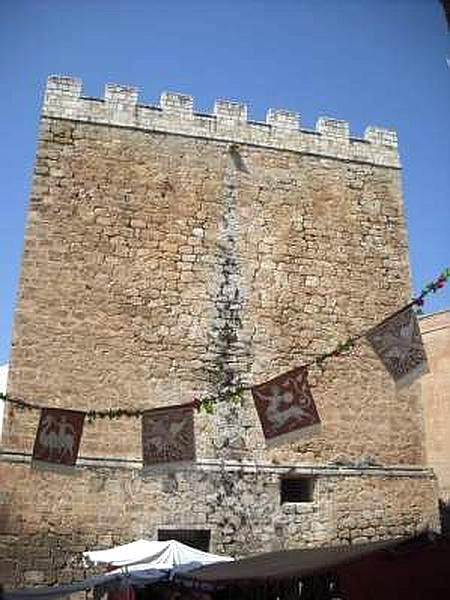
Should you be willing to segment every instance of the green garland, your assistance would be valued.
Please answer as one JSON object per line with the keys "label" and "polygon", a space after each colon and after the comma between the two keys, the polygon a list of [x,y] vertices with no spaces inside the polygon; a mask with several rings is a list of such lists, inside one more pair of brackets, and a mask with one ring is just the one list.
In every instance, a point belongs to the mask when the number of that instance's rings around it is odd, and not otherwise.
{"label": "green garland", "polygon": [[[213,414],[215,404],[221,401],[238,403],[242,404],[244,392],[249,391],[252,386],[242,386],[231,392],[210,397],[196,398],[190,404],[198,411],[204,410],[208,414]],[[391,315],[391,316],[415,306],[418,313],[422,314],[422,308],[428,295],[436,292],[445,286],[450,279],[450,268],[446,268],[437,279],[427,284],[413,300]],[[315,365],[323,369],[325,362],[331,358],[345,354],[353,349],[357,341],[366,336],[367,331],[341,342],[332,350],[316,357],[304,365],[306,368]],[[86,412],[88,424],[98,419],[119,419],[123,417],[132,418],[140,418],[146,410],[140,409],[120,409],[92,410]],[[13,404],[21,410],[41,410],[46,407],[17,398],[13,398],[6,394],[0,392],[0,400]]]}

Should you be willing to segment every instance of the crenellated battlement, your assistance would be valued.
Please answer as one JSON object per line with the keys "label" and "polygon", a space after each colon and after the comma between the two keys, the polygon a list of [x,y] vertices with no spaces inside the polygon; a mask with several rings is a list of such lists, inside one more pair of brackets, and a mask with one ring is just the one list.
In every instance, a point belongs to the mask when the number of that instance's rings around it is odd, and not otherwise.
{"label": "crenellated battlement", "polygon": [[247,104],[223,100],[216,100],[212,114],[200,114],[195,112],[193,98],[188,95],[165,91],[161,96],[159,106],[138,105],[138,88],[114,84],[106,84],[104,99],[82,97],[82,83],[80,79],[68,77],[52,76],[48,79],[42,113],[44,117],[62,118],[192,136],[236,143],[248,144],[277,149],[373,164],[396,168],[400,168],[396,131],[371,126],[367,127],[363,139],[351,137],[349,124],[345,121],[321,116],[317,121],[315,130],[302,129],[299,114],[291,111],[268,109],[265,123],[248,120]]}

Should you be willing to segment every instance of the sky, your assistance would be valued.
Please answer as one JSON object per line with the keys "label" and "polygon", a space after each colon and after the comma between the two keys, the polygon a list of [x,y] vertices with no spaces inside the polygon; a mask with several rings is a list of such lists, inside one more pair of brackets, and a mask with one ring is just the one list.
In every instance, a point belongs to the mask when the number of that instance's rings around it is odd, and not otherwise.
{"label": "sky", "polygon": [[[450,264],[450,69],[445,59],[450,56],[450,39],[439,0],[121,0],[0,0],[0,168],[1,172],[0,265],[0,364],[8,361],[27,209],[41,103],[46,80],[49,74],[72,75],[83,79],[83,95],[102,97],[105,83],[112,82],[137,86],[141,89],[140,102],[156,105],[163,90],[193,94],[196,111],[211,112],[216,97],[248,102],[250,119],[263,121],[268,107],[299,111],[303,127],[312,128],[320,115],[349,120],[352,136],[362,136],[367,124],[391,128],[398,131],[403,169],[404,195],[414,287],[416,293]],[[450,285],[427,301],[425,312],[450,309]]]}

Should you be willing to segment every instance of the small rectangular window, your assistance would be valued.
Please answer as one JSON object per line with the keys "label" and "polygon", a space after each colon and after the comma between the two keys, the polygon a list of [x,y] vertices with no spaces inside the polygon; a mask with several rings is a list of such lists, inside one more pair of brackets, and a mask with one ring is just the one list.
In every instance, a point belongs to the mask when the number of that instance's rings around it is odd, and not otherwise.
{"label": "small rectangular window", "polygon": [[288,502],[294,502],[298,503],[305,502],[313,502],[314,493],[315,477],[285,477],[281,479],[280,486],[281,504]]}
{"label": "small rectangular window", "polygon": [[175,540],[192,547],[203,551],[208,552],[210,545],[210,530],[196,529],[197,530],[185,529],[158,529],[158,540],[161,541]]}

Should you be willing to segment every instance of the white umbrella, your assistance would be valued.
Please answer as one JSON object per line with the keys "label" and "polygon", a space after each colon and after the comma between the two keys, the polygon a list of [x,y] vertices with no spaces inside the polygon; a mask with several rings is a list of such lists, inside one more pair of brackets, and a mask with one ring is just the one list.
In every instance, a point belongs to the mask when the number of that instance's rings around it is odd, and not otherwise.
{"label": "white umbrella", "polygon": [[83,557],[96,564],[109,564],[118,568],[100,576],[95,576],[82,581],[69,584],[23,589],[10,592],[4,592],[4,600],[52,600],[57,597],[67,596],[76,592],[90,589],[94,587],[120,583],[141,586],[155,582],[169,579],[177,573],[184,573],[197,568],[221,562],[228,562],[234,560],[230,557],[217,555],[201,551],[183,544],[174,540],[164,541],[153,541],[141,539],[134,542],[104,550],[83,553]]}
{"label": "white umbrella", "polygon": [[174,540],[162,541],[153,541],[141,539],[134,542],[105,550],[84,552],[83,556],[96,564],[102,563],[120,567],[127,567],[127,572],[134,572],[145,569],[173,569],[179,567],[183,568],[192,564],[203,566],[215,563],[232,561],[232,557],[217,555],[201,551]]}

